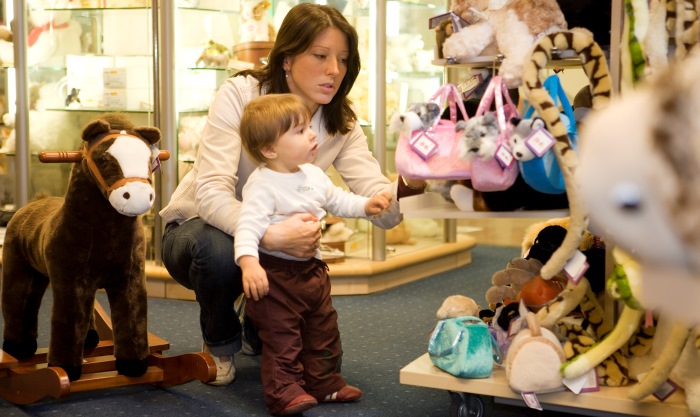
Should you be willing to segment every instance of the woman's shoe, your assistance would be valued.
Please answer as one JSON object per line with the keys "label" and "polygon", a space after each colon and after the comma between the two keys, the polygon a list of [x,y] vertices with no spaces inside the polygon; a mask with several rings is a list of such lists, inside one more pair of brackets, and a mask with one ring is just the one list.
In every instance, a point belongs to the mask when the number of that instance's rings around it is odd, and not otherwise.
{"label": "woman's shoe", "polygon": [[202,352],[209,354],[213,359],[216,365],[217,370],[216,379],[206,383],[215,386],[225,386],[231,384],[235,379],[235,368],[233,355],[222,356],[220,357],[213,355],[206,344],[207,343],[203,343]]}

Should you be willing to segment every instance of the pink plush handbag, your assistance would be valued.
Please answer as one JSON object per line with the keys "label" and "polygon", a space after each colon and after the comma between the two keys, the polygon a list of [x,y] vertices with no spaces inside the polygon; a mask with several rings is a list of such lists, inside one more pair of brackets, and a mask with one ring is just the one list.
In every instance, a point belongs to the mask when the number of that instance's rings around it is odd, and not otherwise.
{"label": "pink plush handbag", "polygon": [[508,121],[513,117],[520,117],[517,108],[512,101],[509,95],[503,79],[499,76],[493,76],[479,104],[475,117],[484,115],[488,111],[495,99],[495,110],[500,132],[496,140],[496,154],[486,159],[478,158],[471,161],[471,179],[472,187],[476,190],[484,192],[502,191],[507,189],[513,185],[519,174],[519,164],[512,156],[508,143],[512,127]]}
{"label": "pink plush handbag", "polygon": [[445,84],[431,97],[430,101],[438,104],[442,110],[446,102],[450,110],[450,120],[437,119],[433,125],[427,130],[419,129],[412,132],[410,138],[402,131],[398,140],[395,156],[396,171],[404,178],[452,180],[469,179],[470,171],[470,163],[459,157],[459,146],[460,136],[455,129],[458,107],[465,121],[468,117],[461,96],[455,86],[451,84]]}

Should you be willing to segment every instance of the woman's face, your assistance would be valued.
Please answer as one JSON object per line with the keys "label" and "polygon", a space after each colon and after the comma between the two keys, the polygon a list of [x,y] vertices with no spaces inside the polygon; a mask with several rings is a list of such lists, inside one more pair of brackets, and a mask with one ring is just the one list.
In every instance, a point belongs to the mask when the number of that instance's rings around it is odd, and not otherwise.
{"label": "woman's face", "polygon": [[349,53],[348,41],[344,33],[336,28],[328,28],[318,34],[308,50],[298,55],[285,58],[284,69],[288,75],[286,79],[291,92],[300,96],[313,115],[319,106],[330,102],[336,93],[347,71],[347,61]]}

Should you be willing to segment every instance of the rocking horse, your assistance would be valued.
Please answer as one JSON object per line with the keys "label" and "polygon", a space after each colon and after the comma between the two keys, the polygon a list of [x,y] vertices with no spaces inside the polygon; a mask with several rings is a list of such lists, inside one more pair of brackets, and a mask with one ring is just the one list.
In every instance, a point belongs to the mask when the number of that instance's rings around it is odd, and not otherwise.
{"label": "rocking horse", "polygon": [[[215,378],[216,370],[212,357],[202,353],[194,353],[168,358],[159,353],[169,347],[167,342],[147,333],[147,294],[145,282],[145,238],[139,216],[151,208],[155,195],[150,175],[169,154],[153,146],[160,140],[160,131],[153,127],[136,127],[123,115],[114,113],[104,115],[88,124],[82,131],[83,146],[80,152],[47,152],[40,155],[42,162],[75,162],[65,197],[38,198],[19,209],[8,223],[3,248],[2,312],[4,319],[3,345],[0,354],[0,396],[14,403],[27,404],[49,396],[60,397],[76,391],[141,383],[152,383],[169,386],[197,379],[207,383]],[[49,283],[53,293],[49,350],[37,350],[39,306]],[[109,300],[111,320],[94,298],[98,289],[104,289]]]}

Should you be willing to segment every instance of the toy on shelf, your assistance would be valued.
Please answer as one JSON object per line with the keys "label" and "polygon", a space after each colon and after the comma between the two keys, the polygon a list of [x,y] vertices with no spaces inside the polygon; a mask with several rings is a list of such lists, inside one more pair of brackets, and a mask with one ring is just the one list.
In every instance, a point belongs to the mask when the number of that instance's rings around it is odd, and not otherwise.
{"label": "toy on shelf", "polygon": [[[520,86],[523,66],[531,48],[539,37],[567,29],[567,23],[561,10],[555,0],[530,0],[480,1],[467,0],[468,6],[460,16],[467,21],[477,21],[474,23],[455,32],[444,41],[442,51],[445,58],[472,59],[482,55],[484,50],[495,41],[499,52],[504,56],[499,72],[510,89]],[[456,4],[453,9],[460,6]]]}
{"label": "toy on shelf", "polygon": [[274,42],[276,35],[276,31],[274,27],[269,21],[267,10],[273,5],[269,0],[246,0],[241,3],[241,20],[239,32],[239,43],[252,42]]}
{"label": "toy on shelf", "polygon": [[213,40],[209,40],[195,63],[195,67],[218,68],[225,68],[231,58],[231,53],[227,47]]}
{"label": "toy on shelf", "polygon": [[[78,21],[72,18],[72,11],[58,9],[67,9],[71,0],[59,0],[50,2],[46,0],[28,0],[27,4],[29,12],[29,23],[27,43],[27,65],[31,67],[36,65],[61,67],[65,67],[65,54],[79,54],[82,50],[81,39],[82,29]],[[0,62],[4,65],[14,65],[14,48],[11,42],[3,40],[0,44]],[[43,10],[49,8],[53,10]]]}
{"label": "toy on shelf", "polygon": [[[40,197],[18,209],[8,224],[3,245],[2,309],[4,322],[2,366],[11,368],[0,375],[0,395],[12,402],[24,403],[36,401],[47,395],[62,396],[69,392],[124,384],[123,376],[135,378],[131,383],[159,382],[148,368],[163,363],[159,355],[152,355],[147,327],[147,297],[145,281],[145,241],[140,216],[151,208],[155,195],[150,178],[159,158],[167,159],[168,153],[153,146],[160,140],[160,131],[153,127],[137,127],[121,114],[106,114],[86,125],[82,132],[83,146],[80,152],[43,153],[39,160],[51,162],[75,161],[65,197]],[[180,358],[187,363],[181,374],[174,363],[167,364],[161,380],[179,383],[196,378],[208,381],[216,375],[213,360],[202,354]],[[49,352],[37,351],[38,314],[42,298],[50,283],[53,292]],[[109,299],[114,328],[109,332],[98,328],[93,311],[97,308],[95,296],[98,289],[104,289]],[[112,377],[90,383],[97,371],[115,370]],[[96,350],[101,355],[114,354],[114,360],[87,360]],[[109,347],[99,341],[108,335],[113,342]],[[159,342],[154,351],[162,351],[168,345]],[[34,368],[37,362],[47,362],[47,367]]]}

